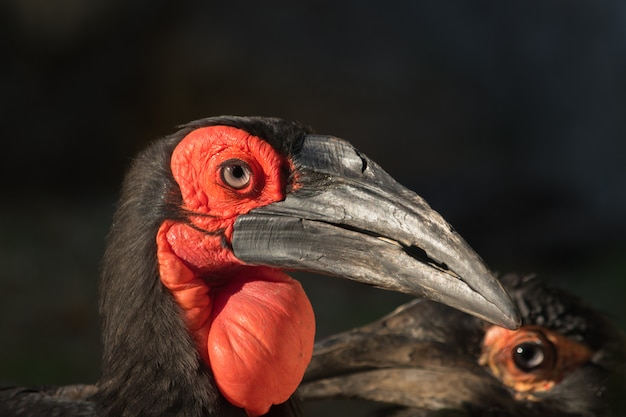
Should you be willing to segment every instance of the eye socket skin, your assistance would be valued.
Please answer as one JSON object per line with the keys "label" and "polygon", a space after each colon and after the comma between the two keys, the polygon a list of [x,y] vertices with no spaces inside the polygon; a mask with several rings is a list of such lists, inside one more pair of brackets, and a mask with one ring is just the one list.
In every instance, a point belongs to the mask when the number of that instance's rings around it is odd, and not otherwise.
{"label": "eye socket skin", "polygon": [[251,182],[253,178],[253,173],[251,167],[245,161],[238,159],[230,159],[220,164],[220,176],[223,183],[227,186],[235,190],[240,190],[246,188]]}
{"label": "eye socket skin", "polygon": [[490,326],[487,330],[483,341],[482,354],[479,360],[480,364],[487,367],[495,377],[514,390],[514,396],[518,399],[534,399],[534,393],[548,391],[556,384],[560,382],[580,366],[590,360],[593,353],[589,347],[541,326],[523,326],[514,332],[497,326]]}

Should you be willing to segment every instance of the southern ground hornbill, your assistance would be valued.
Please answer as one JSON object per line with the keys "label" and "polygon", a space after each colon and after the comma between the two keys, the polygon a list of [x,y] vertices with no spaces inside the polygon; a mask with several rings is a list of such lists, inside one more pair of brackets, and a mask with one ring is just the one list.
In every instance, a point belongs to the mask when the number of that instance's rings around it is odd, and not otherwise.
{"label": "southern ground hornbill", "polygon": [[[509,274],[501,280],[522,314],[522,327],[513,332],[462,314],[441,305],[423,300],[409,302],[377,322],[331,337],[318,343],[311,363],[299,392],[305,401],[337,398],[366,400],[370,416],[404,417],[464,416],[575,417],[626,416],[626,338],[623,332],[603,315],[578,298],[535,277]],[[358,404],[342,404],[353,408]]]}
{"label": "southern ground hornbill", "polygon": [[417,195],[397,183],[377,165],[346,142],[335,137],[316,135],[302,125],[277,119],[224,116],[189,123],[178,132],[151,145],[134,161],[124,183],[103,260],[100,310],[103,322],[103,366],[101,379],[94,385],[35,390],[15,388],[0,391],[0,416],[159,416],[286,415],[298,414],[298,404],[292,398],[312,354],[315,325],[312,308],[299,283],[280,270],[306,270],[355,280],[375,286],[431,298],[513,329],[519,322],[519,315],[499,283],[459,235]]}

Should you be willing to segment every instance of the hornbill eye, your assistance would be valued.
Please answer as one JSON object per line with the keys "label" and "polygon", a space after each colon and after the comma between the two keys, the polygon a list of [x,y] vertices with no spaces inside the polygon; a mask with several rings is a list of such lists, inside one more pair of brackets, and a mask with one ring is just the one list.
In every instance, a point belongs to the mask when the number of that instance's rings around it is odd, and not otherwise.
{"label": "hornbill eye", "polygon": [[549,353],[547,348],[543,343],[536,341],[531,342],[523,342],[515,346],[512,352],[512,359],[518,369],[525,372],[529,372],[548,364],[548,357]]}
{"label": "hornbill eye", "polygon": [[229,159],[221,164],[221,168],[220,172],[221,178],[225,185],[226,185],[233,189],[238,190],[245,188],[250,184],[252,177],[252,171],[249,165],[245,162],[239,159]]}
{"label": "hornbill eye", "polygon": [[491,326],[487,329],[483,342],[483,350],[479,363],[488,366],[492,373],[507,386],[513,388],[516,399],[533,398],[534,393],[547,391],[584,363],[590,360],[592,353],[590,348],[559,333],[541,326],[533,325],[526,325],[515,331],[511,331],[497,326]]}

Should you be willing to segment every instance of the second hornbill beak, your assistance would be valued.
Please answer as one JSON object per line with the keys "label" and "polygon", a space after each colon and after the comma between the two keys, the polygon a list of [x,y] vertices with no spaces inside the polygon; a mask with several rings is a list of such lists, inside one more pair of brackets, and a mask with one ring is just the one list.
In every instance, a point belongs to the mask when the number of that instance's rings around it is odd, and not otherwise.
{"label": "second hornbill beak", "polygon": [[[480,365],[477,359],[480,355],[480,342],[486,328],[478,320],[466,315],[462,316],[441,305],[417,299],[403,305],[388,315],[370,324],[335,335],[317,343],[314,355],[299,389],[299,395],[305,401],[338,398],[350,398],[373,401],[397,407],[406,407],[437,412],[448,409],[454,415],[468,407],[505,410],[516,402],[503,384]],[[425,411],[423,415],[432,415]]]}
{"label": "second hornbill beak", "polygon": [[520,323],[519,314],[500,284],[478,256],[452,227],[417,194],[399,184],[379,166],[345,141],[338,138],[318,135],[307,135],[299,148],[292,153],[291,190],[283,201],[267,205],[240,216],[235,223],[232,244],[234,255],[246,263],[310,271],[347,278],[374,286],[432,299],[505,327],[518,328]]}

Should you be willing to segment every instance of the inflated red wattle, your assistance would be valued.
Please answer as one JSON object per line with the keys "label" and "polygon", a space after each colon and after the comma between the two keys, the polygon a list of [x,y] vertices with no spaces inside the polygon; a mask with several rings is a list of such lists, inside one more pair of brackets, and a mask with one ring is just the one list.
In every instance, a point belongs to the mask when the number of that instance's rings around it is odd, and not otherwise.
{"label": "inflated red wattle", "polygon": [[288,400],[300,383],[312,355],[315,331],[315,320],[312,307],[300,284],[285,274],[272,270],[265,270],[258,274],[240,279],[231,280],[228,285],[219,289],[213,298],[213,312],[208,338],[208,348],[210,364],[218,387],[229,402],[245,409],[250,416],[258,416],[266,413],[272,404],[279,404]]}
{"label": "inflated red wattle", "polygon": [[[196,341],[201,357],[212,371],[218,388],[225,398],[234,405],[245,409],[249,416],[258,416],[266,413],[272,405],[284,402],[294,393],[301,381],[312,355],[315,331],[315,319],[312,307],[300,283],[276,269],[257,267],[243,267],[233,270],[227,281],[217,281],[215,286],[210,285],[211,277],[188,268],[189,260],[195,254],[202,254],[200,242],[203,234],[187,226],[172,222],[164,222],[157,235],[158,256],[161,280],[170,291],[184,312],[187,326]],[[195,241],[194,251],[183,245],[185,252],[177,254],[175,248],[182,242],[189,243]]]}

